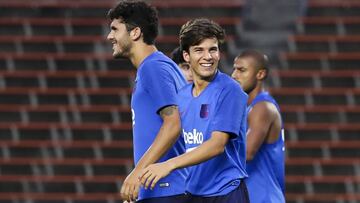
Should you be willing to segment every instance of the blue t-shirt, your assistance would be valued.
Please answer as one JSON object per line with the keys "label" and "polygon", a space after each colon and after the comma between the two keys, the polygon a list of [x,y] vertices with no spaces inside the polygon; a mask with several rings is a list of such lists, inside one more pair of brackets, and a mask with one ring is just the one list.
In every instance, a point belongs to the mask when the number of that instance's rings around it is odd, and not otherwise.
{"label": "blue t-shirt", "polygon": [[[250,177],[246,179],[246,183],[249,191],[250,202],[255,203],[281,203],[285,202],[284,191],[285,190],[284,183],[285,179],[284,166],[284,152],[285,148],[284,143],[284,130],[282,129],[277,140],[273,143],[269,144],[264,142],[260,147],[253,160],[247,162],[247,171]],[[268,92],[263,92],[258,94],[249,106],[247,111],[249,112],[253,106],[260,102],[269,102],[275,105],[278,111],[281,112],[278,105]]]}
{"label": "blue t-shirt", "polygon": [[[139,163],[138,162],[151,145],[156,137],[163,123],[162,119],[158,113],[164,107],[171,105],[178,105],[177,96],[178,90],[186,84],[186,81],[176,64],[169,58],[162,53],[158,51],[148,56],[140,65],[137,71],[135,84],[132,95],[131,104],[133,123],[133,143],[135,164]],[[183,169],[174,171],[166,177],[160,180],[153,190],[141,188],[139,194],[139,200],[149,198],[175,195],[180,194],[185,192],[185,181],[187,174],[186,169]],[[185,152],[185,148],[183,140],[179,137],[178,141],[174,145],[158,162],[162,162],[179,155]]]}
{"label": "blue t-shirt", "polygon": [[192,194],[206,197],[213,196],[225,195],[237,188],[241,179],[247,177],[245,169],[245,157],[246,109],[247,95],[241,89],[240,85],[228,76],[218,71],[213,81],[203,90],[199,96],[195,97],[192,95],[193,84],[189,84],[179,91],[179,106],[182,124],[182,136],[185,142],[186,150],[189,151],[197,147],[207,140],[211,138],[212,132],[219,131],[229,133],[231,136],[225,148],[224,152],[211,159],[199,164],[189,167],[189,174],[186,181],[186,191]]}

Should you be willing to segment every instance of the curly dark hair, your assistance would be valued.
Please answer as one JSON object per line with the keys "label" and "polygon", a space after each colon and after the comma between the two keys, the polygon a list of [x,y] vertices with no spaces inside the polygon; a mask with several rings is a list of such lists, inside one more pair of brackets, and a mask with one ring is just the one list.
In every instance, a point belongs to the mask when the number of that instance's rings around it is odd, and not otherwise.
{"label": "curly dark hair", "polygon": [[140,28],[143,34],[143,41],[149,45],[153,45],[158,34],[158,17],[157,10],[153,7],[146,3],[142,1],[124,0],[119,2],[116,6],[108,11],[107,17],[111,20],[117,19],[121,19],[125,24],[128,31],[130,31],[136,27]]}
{"label": "curly dark hair", "polygon": [[220,25],[213,21],[205,18],[197,18],[199,19],[194,19],[189,21],[182,26],[179,34],[180,48],[182,50],[189,52],[189,47],[192,46],[200,44],[204,39],[212,38],[216,38],[218,40],[219,44],[223,43],[225,38],[225,32],[224,30]]}

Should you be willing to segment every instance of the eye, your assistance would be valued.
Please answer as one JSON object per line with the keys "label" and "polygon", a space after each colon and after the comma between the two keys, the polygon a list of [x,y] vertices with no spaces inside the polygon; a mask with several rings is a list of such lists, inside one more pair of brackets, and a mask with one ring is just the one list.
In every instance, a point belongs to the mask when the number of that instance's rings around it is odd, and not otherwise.
{"label": "eye", "polygon": [[241,73],[247,72],[246,71],[246,69],[242,68],[235,68],[235,70]]}
{"label": "eye", "polygon": [[216,47],[214,47],[210,49],[211,54],[212,53],[216,53],[218,50],[218,48]]}
{"label": "eye", "polygon": [[190,69],[190,65],[186,63],[183,63],[179,65],[181,66],[181,67],[186,70]]}

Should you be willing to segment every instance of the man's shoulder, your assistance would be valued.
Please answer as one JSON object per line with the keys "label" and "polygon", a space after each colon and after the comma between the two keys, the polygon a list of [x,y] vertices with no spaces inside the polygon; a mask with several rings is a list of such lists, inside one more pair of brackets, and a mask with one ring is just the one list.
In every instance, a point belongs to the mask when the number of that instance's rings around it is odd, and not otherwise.
{"label": "man's shoulder", "polygon": [[278,106],[278,105],[275,99],[274,100],[274,96],[273,98],[270,93],[266,91],[262,91],[264,92],[260,92],[255,98],[254,102],[253,103],[255,104],[264,102],[262,103],[268,103],[273,105]]}
{"label": "man's shoulder", "polygon": [[144,75],[154,74],[155,75],[161,75],[171,73],[175,67],[173,67],[177,65],[176,64],[172,64],[171,61],[170,61],[166,59],[152,59],[144,62],[139,70],[139,74]]}
{"label": "man's shoulder", "polygon": [[217,74],[219,74],[218,76],[218,80],[215,81],[221,85],[221,86],[225,87],[236,88],[240,88],[240,85],[233,79],[228,75],[224,73],[220,72]]}
{"label": "man's shoulder", "polygon": [[189,91],[190,93],[193,85],[193,83],[189,83],[185,85],[181,88],[180,89],[178,93],[179,96],[183,96],[188,95]]}

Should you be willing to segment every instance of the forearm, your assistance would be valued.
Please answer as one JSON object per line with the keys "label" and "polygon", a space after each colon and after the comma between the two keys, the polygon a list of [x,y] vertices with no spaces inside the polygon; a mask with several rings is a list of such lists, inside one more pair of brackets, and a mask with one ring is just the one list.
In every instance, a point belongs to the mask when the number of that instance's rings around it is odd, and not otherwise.
{"label": "forearm", "polygon": [[151,164],[155,163],[156,162],[171,148],[178,138],[180,133],[180,126],[173,125],[169,124],[164,124],[160,129],[160,130],[152,144],[139,161],[136,167],[137,168],[144,168]]}
{"label": "forearm", "polygon": [[246,152],[246,161],[251,161],[255,156],[261,146],[265,140],[267,132],[262,128],[258,127],[256,128],[248,129],[247,133]]}
{"label": "forearm", "polygon": [[179,156],[171,159],[167,161],[172,170],[179,169],[177,168],[182,168],[198,164],[206,161],[224,152],[225,145],[214,140],[210,139],[197,147],[193,150]]}

